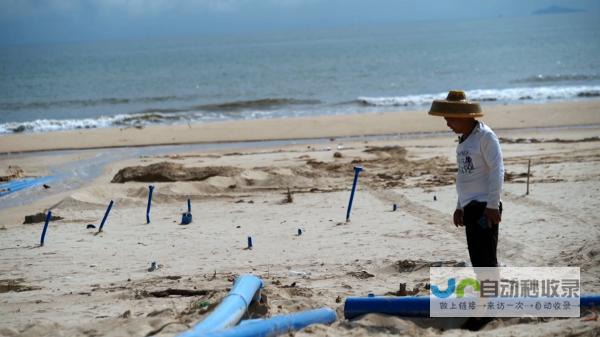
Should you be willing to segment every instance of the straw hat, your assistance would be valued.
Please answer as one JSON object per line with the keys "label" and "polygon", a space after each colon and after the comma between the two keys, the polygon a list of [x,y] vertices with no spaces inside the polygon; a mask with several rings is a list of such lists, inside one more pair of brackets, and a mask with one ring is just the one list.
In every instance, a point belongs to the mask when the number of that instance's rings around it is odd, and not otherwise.
{"label": "straw hat", "polygon": [[479,104],[475,102],[468,101],[464,92],[459,90],[453,90],[448,93],[446,100],[434,100],[428,113],[428,115],[457,118],[467,118],[482,117],[483,113]]}

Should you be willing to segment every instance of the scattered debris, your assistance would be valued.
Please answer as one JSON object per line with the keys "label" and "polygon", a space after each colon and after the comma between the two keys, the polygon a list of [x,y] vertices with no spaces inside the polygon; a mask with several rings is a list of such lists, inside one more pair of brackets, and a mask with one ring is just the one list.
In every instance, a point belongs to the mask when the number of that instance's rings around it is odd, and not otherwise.
{"label": "scattered debris", "polygon": [[6,171],[6,175],[4,176],[0,176],[0,182],[4,182],[25,177],[25,173],[23,169],[18,166],[14,165],[9,165]]}
{"label": "scattered debris", "polygon": [[176,275],[168,275],[170,276],[165,276],[165,279],[172,280],[178,280],[182,278],[182,276]]}
{"label": "scattered debris", "polygon": [[194,305],[195,307],[200,309],[208,307],[210,304],[210,302],[205,300],[201,300],[203,301],[198,301],[194,303]]}
{"label": "scattered debris", "polygon": [[418,286],[413,288],[412,290],[407,290],[407,288],[406,283],[401,283],[399,284],[399,288],[397,291],[393,292],[388,292],[384,295],[389,296],[412,296],[416,295],[420,292],[420,288]]}
{"label": "scattered debris", "polygon": [[148,292],[148,296],[158,297],[160,298],[172,296],[181,296],[185,297],[194,296],[203,296],[211,293],[207,290],[201,290],[179,289],[174,289],[170,288],[165,290]]}
{"label": "scattered debris", "polygon": [[[40,223],[45,222],[45,221],[47,214],[45,213],[36,213],[38,214],[29,215],[25,216],[25,218],[23,224],[29,224]],[[52,214],[51,217],[51,221],[62,220],[63,218],[59,216]]]}
{"label": "scattered debris", "polygon": [[205,275],[204,274],[204,278],[208,280],[208,281],[212,281],[216,279],[216,276],[217,274],[215,269],[214,272],[212,276],[210,278]]}
{"label": "scattered debris", "polygon": [[600,137],[596,136],[592,137],[588,137],[580,139],[561,139],[557,138],[545,140],[546,139],[528,138],[529,139],[524,138],[520,138],[514,139],[510,138],[500,137],[499,140],[502,143],[512,144],[517,143],[517,144],[524,143],[533,143],[531,144],[540,143],[568,143],[587,142],[591,142],[600,141]]}
{"label": "scattered debris", "polygon": [[297,271],[291,270],[288,272],[289,276],[299,276],[303,278],[310,278],[311,274],[310,272]]}
{"label": "scattered debris", "polygon": [[25,280],[22,278],[15,279],[0,279],[0,293],[15,292],[22,292],[36,290],[41,289],[40,287],[36,287],[23,284]]}
{"label": "scattered debris", "polygon": [[123,183],[131,181],[142,182],[164,182],[187,181],[202,181],[215,176],[221,176],[230,177],[238,174],[243,170],[235,167],[221,167],[217,166],[201,167],[185,167],[181,163],[161,162],[145,166],[134,166],[121,169],[112,179],[111,183]]}
{"label": "scattered debris", "polygon": [[166,316],[168,317],[174,315],[174,313],[173,309],[169,308],[164,308],[166,309],[156,310],[155,310],[147,314],[146,317],[155,317]]}
{"label": "scattered debris", "polygon": [[368,272],[363,270],[364,271],[354,272],[348,272],[347,274],[351,276],[355,277],[359,279],[365,279],[369,278],[374,277],[374,275],[369,273]]}
{"label": "scattered debris", "polygon": [[582,320],[579,320],[583,322],[588,321],[597,321],[598,319],[598,313],[594,311],[591,314],[586,316],[580,319]]}
{"label": "scattered debris", "polygon": [[262,292],[258,301],[252,301],[249,306],[246,315],[248,319],[262,318],[268,315],[269,311],[268,298],[266,292]]}
{"label": "scattered debris", "polygon": [[281,287],[283,288],[292,288],[296,287],[297,283],[296,285],[296,282],[294,282],[289,285],[285,285]]}
{"label": "scattered debris", "polygon": [[152,272],[162,267],[163,266],[159,264],[155,261],[152,261],[150,267],[148,268],[148,272]]}
{"label": "scattered debris", "polygon": [[[525,172],[518,173],[507,171],[506,171],[504,175],[504,181],[507,182],[511,182],[519,178],[527,178],[527,173]],[[533,173],[530,173],[529,177],[533,177]]]}
{"label": "scattered debris", "polygon": [[405,296],[407,295],[406,288],[406,283],[400,283],[399,285],[398,296]]}
{"label": "scattered debris", "polygon": [[282,204],[293,203],[294,201],[293,196],[288,186],[287,190],[287,194],[286,192],[284,199],[279,203]]}
{"label": "scattered debris", "polygon": [[463,261],[450,260],[444,261],[436,261],[412,260],[400,260],[395,263],[398,272],[411,272],[430,267],[463,267],[467,264]]}

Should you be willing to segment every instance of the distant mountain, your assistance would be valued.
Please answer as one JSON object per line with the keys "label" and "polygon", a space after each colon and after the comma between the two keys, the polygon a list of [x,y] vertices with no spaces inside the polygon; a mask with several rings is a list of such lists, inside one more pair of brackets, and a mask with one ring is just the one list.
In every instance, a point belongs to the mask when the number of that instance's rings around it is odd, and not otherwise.
{"label": "distant mountain", "polygon": [[532,15],[540,15],[559,14],[573,13],[580,12],[585,12],[585,10],[575,8],[571,8],[558,6],[552,6],[537,10],[533,12],[532,11]]}

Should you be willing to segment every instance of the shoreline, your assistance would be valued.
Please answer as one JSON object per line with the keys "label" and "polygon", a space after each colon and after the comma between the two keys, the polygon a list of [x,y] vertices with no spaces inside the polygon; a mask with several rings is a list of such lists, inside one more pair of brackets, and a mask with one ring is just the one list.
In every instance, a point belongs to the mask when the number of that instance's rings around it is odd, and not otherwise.
{"label": "shoreline", "polygon": [[[6,154],[44,151],[152,146],[212,143],[251,142],[278,140],[296,140],[364,136],[381,136],[411,133],[443,132],[448,130],[442,118],[435,119],[427,115],[426,111],[401,111],[395,112],[292,118],[231,121],[184,125],[152,126],[141,129],[131,128],[122,129],[110,128],[62,131],[44,133],[1,135],[0,154]],[[534,105],[526,104],[520,105],[482,106],[486,114],[481,120],[491,125],[495,130],[568,126],[574,127],[600,124],[600,101],[586,101],[582,102],[563,102]]]}

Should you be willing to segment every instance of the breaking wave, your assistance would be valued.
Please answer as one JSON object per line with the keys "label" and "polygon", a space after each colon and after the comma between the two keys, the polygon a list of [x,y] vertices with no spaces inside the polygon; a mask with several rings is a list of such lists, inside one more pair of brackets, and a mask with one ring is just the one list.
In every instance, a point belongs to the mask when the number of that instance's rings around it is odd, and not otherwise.
{"label": "breaking wave", "polygon": [[[470,100],[486,102],[499,102],[506,103],[527,101],[538,102],[543,102],[551,100],[567,100],[581,98],[600,97],[600,86],[572,86],[570,87],[533,87],[498,89],[484,89],[470,90],[466,91],[467,96]],[[447,93],[402,96],[382,97],[359,97],[353,102],[363,106],[393,106],[402,107],[421,106],[431,104],[432,99],[444,99]]]}
{"label": "breaking wave", "polygon": [[[0,124],[0,134],[27,132],[38,132],[115,127],[125,128],[130,127],[141,128],[148,125],[189,123],[194,122],[207,122],[227,120],[301,116],[306,115],[339,114],[348,114],[362,112],[380,111],[386,107],[396,107],[400,110],[428,106],[432,100],[445,98],[446,92],[441,93],[382,97],[359,97],[355,100],[340,102],[323,102],[318,100],[287,98],[269,98],[177,107],[165,107],[147,108],[141,111],[93,118],[71,119],[40,119],[24,122],[11,122]],[[513,103],[526,102],[539,103],[554,100],[571,100],[600,97],[600,86],[573,86],[547,87],[530,87],[499,89],[480,89],[466,91],[470,100],[497,103]],[[170,96],[147,98],[157,102],[162,99],[168,100]]]}
{"label": "breaking wave", "polygon": [[544,83],[576,81],[589,81],[600,80],[600,74],[561,74],[549,75],[539,74],[537,75],[528,77],[512,81],[512,83]]}

